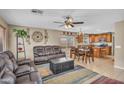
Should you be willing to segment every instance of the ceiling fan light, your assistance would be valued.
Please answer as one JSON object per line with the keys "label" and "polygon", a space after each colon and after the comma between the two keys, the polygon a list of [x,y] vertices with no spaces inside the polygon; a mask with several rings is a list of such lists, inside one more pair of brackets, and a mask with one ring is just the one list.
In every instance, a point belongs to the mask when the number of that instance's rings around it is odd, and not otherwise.
{"label": "ceiling fan light", "polygon": [[67,29],[72,28],[72,26],[70,25],[65,25],[66,30]]}
{"label": "ceiling fan light", "polygon": [[68,25],[68,28],[72,28],[72,26],[70,25]]}
{"label": "ceiling fan light", "polygon": [[70,17],[69,22],[73,22],[73,19],[71,18]]}
{"label": "ceiling fan light", "polygon": [[68,29],[68,26],[66,25],[63,26],[67,29]]}

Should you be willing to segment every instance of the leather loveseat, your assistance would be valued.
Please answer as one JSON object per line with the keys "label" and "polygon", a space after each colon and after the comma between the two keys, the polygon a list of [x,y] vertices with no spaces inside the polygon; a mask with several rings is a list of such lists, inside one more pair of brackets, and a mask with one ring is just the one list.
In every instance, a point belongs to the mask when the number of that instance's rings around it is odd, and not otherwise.
{"label": "leather loveseat", "polygon": [[42,82],[41,76],[39,74],[36,67],[35,66],[33,62],[26,60],[20,61],[22,62],[17,62],[12,52],[8,51],[6,51],[1,53],[0,54],[0,84],[17,84],[15,83],[20,84],[41,84]]}
{"label": "leather loveseat", "polygon": [[61,47],[57,46],[36,46],[33,48],[34,56],[34,62],[36,65],[41,64],[48,63],[50,59],[61,58],[62,57],[66,57],[65,52],[64,53],[61,49]]}

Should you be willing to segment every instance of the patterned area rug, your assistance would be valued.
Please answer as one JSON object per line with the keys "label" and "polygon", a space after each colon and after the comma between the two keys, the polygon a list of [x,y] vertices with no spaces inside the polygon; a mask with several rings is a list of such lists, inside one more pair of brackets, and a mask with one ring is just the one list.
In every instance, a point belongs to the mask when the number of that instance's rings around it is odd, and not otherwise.
{"label": "patterned area rug", "polygon": [[76,66],[75,69],[71,70],[58,74],[54,75],[52,74],[48,76],[44,77],[43,78],[43,83],[46,84],[123,84],[124,82],[119,81],[117,80],[111,79],[107,77],[101,75],[97,73],[87,69],[80,66]]}

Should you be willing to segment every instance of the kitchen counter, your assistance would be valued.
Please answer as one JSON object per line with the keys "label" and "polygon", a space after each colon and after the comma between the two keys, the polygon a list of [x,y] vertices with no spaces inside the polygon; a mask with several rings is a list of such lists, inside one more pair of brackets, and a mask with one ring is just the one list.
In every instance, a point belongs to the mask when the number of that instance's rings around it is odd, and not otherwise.
{"label": "kitchen counter", "polygon": [[94,57],[104,57],[108,55],[111,55],[111,48],[113,47],[109,46],[103,46],[105,47],[101,46],[103,47],[100,46],[96,46],[92,49],[94,49]]}

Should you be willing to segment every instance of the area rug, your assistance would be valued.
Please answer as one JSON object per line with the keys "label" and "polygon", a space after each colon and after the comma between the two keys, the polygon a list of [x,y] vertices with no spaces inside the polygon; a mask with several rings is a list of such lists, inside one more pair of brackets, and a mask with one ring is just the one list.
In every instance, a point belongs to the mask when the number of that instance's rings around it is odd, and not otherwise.
{"label": "area rug", "polygon": [[71,70],[58,74],[54,75],[54,74],[44,77],[43,78],[43,83],[46,84],[123,84],[124,82],[119,81],[117,80],[111,79],[102,75],[99,74],[90,70],[80,66],[76,66],[73,70]]}

